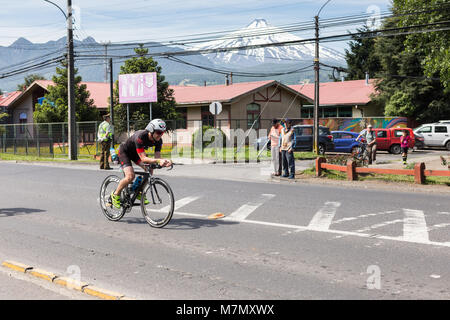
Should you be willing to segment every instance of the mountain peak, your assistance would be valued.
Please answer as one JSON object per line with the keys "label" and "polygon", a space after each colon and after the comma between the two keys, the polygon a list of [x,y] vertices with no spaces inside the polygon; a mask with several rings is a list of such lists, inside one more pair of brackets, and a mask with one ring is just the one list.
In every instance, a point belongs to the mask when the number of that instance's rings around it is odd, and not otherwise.
{"label": "mountain peak", "polygon": [[19,38],[10,45],[11,46],[19,46],[30,45],[33,43],[28,40],[22,37]]}
{"label": "mountain peak", "polygon": [[268,22],[265,19],[261,18],[256,18],[248,25],[247,25],[246,29],[247,29],[266,28],[270,26]]}

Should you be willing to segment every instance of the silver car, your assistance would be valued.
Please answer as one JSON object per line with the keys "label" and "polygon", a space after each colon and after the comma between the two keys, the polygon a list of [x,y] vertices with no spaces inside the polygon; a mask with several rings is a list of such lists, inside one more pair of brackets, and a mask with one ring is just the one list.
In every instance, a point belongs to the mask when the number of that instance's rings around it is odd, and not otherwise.
{"label": "silver car", "polygon": [[425,124],[413,130],[414,132],[419,134],[423,136],[424,140],[424,147],[444,147],[450,150],[450,121],[443,120],[436,123],[429,124]]}

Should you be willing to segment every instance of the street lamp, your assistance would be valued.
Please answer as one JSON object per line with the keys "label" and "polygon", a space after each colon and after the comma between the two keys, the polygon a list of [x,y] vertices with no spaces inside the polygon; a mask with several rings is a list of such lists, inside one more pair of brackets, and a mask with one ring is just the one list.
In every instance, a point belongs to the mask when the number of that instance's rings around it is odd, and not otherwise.
{"label": "street lamp", "polygon": [[67,45],[68,79],[68,132],[69,160],[77,160],[77,146],[78,146],[76,134],[76,120],[75,105],[74,82],[74,56],[73,39],[72,16],[72,0],[67,0],[67,14],[56,4],[48,0],[43,0],[57,7],[63,14],[66,19],[67,23]]}
{"label": "street lamp", "polygon": [[319,110],[319,86],[320,82],[319,77],[319,68],[320,70],[319,63],[319,15],[322,10],[331,0],[328,0],[320,9],[315,17],[315,56],[314,60],[315,80],[314,106],[314,141],[313,148],[315,153],[318,154],[319,148],[319,114],[318,116]]}

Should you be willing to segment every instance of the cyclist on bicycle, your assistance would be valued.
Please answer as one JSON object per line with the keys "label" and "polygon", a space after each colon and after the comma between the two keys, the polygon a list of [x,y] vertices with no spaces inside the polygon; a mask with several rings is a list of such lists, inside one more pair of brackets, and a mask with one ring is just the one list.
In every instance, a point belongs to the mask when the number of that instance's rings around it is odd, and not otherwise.
{"label": "cyclist on bicycle", "polygon": [[[120,196],[123,189],[134,180],[135,176],[134,170],[131,161],[134,162],[145,170],[147,169],[141,164],[158,164],[163,167],[168,167],[172,165],[172,160],[160,159],[160,153],[163,143],[162,136],[166,130],[166,125],[164,121],[160,119],[153,119],[144,130],[136,131],[133,135],[120,145],[118,155],[120,163],[124,172],[125,177],[120,181],[116,190],[111,195],[112,203],[115,208],[119,209],[122,206]],[[155,158],[148,158],[145,151],[146,148],[155,146]],[[140,200],[140,195],[136,198]]]}

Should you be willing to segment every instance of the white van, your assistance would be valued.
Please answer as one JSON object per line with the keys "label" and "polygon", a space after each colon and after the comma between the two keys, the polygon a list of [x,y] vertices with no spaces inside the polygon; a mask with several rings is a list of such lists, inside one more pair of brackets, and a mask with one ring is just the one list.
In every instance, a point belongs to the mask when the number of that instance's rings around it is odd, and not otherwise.
{"label": "white van", "polygon": [[416,133],[420,133],[424,138],[424,146],[442,147],[446,147],[450,151],[450,120],[443,120],[436,123],[430,124],[425,124],[413,130],[415,134]]}

